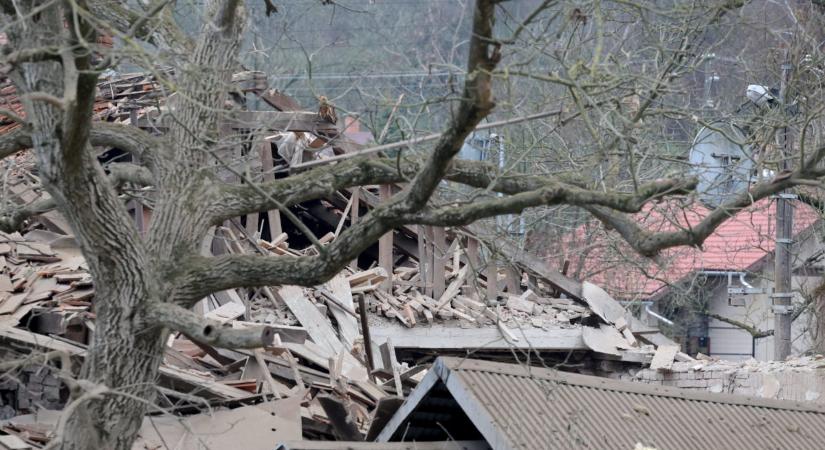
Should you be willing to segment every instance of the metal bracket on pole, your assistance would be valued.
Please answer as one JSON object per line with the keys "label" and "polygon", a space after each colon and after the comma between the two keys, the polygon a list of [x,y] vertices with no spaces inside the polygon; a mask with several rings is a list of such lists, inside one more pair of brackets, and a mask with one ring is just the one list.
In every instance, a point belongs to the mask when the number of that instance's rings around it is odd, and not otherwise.
{"label": "metal bracket on pole", "polygon": [[766,289],[761,288],[728,288],[728,295],[749,295],[764,294]]}
{"label": "metal bracket on pole", "polygon": [[781,192],[783,193],[774,194],[770,196],[770,198],[775,199],[796,200],[800,199],[798,195],[793,193],[789,193]]}
{"label": "metal bracket on pole", "polygon": [[793,305],[779,305],[774,302],[774,299],[779,298],[785,298],[790,300],[794,297],[794,293],[773,293],[769,295],[771,296],[772,302],[771,309],[774,314],[790,314],[793,309]]}
{"label": "metal bracket on pole", "polygon": [[777,243],[786,244],[793,244],[795,241],[793,239],[785,238],[778,238],[775,240]]}
{"label": "metal bracket on pole", "polygon": [[772,312],[775,314],[782,314],[784,315],[791,314],[793,310],[793,306],[789,305],[772,305]]}

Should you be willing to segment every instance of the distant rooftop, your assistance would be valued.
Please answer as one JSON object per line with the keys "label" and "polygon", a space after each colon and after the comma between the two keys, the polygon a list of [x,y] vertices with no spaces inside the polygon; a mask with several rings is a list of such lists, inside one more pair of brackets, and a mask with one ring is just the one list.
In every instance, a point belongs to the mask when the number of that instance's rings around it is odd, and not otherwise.
{"label": "distant rooftop", "polygon": [[[601,225],[578,228],[563,241],[561,251],[563,258],[575,265],[584,254],[583,269],[580,276],[602,286],[617,298],[653,297],[667,290],[669,284],[676,283],[700,271],[750,271],[765,258],[773,253],[775,246],[775,202],[770,199],[763,199],[728,219],[698,248],[682,246],[665,250],[661,253],[658,264],[651,259],[639,257],[616,233],[606,231]],[[652,232],[669,231],[689,228],[697,224],[711,212],[708,208],[698,203],[685,207],[675,202],[669,202],[650,207],[635,215],[641,225]],[[794,210],[794,235],[799,235],[815,224],[820,217],[818,212],[804,204],[796,203]]]}

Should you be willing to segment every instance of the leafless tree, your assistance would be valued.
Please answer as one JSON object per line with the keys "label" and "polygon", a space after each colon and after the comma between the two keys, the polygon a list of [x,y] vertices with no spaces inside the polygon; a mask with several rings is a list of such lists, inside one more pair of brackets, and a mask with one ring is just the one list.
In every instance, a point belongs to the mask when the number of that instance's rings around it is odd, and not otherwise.
{"label": "leafless tree", "polygon": [[[67,219],[83,251],[96,284],[96,330],[77,382],[73,406],[56,445],[69,449],[130,448],[152,395],[164,344],[170,329],[218,347],[256,347],[266,343],[267,333],[216,327],[188,309],[209,293],[232,288],[291,284],[311,287],[329,279],[378,238],[404,223],[455,226],[502,214],[517,214],[528,208],[565,204],[581,206],[617,231],[637,251],[646,257],[676,245],[698,245],[733,212],[783,189],[816,180],[825,173],[819,166],[825,147],[808,151],[791,174],[757,184],[718,208],[693,229],[664,232],[644,231],[630,217],[651,200],[690,194],[697,180],[679,175],[645,181],[635,159],[636,131],[643,122],[665,114],[660,100],[695,62],[706,29],[742,4],[735,1],[697,2],[703,6],[661,5],[655,2],[595,2],[584,9],[566,2],[543,1],[504,28],[494,26],[494,17],[513,14],[495,0],[478,0],[473,11],[463,86],[446,101],[450,114],[442,135],[424,152],[404,152],[400,158],[355,157],[276,180],[251,184],[227,184],[216,177],[214,167],[221,148],[238,143],[222,138],[219,125],[229,112],[226,101],[245,22],[245,6],[237,0],[215,0],[201,12],[206,21],[194,40],[176,26],[168,1],[151,2],[133,10],[124,3],[94,0],[2,0],[2,23],[9,40],[2,59],[26,109],[24,118],[10,110],[1,113],[20,122],[21,127],[0,137],[0,158],[31,147],[44,186],[52,198],[2,211],[2,230],[15,230],[25,219],[54,207]],[[201,238],[211,226],[254,212],[286,208],[351,186],[404,183],[404,189],[310,256],[200,256]],[[505,173],[495,164],[454,159],[467,135],[497,107],[494,94],[514,106],[529,95],[506,96],[507,88],[521,89],[515,79],[549,83],[554,89],[541,103],[559,105],[554,124],[575,124],[576,138],[567,142],[569,148],[585,147],[585,153],[571,152],[572,164],[563,172]],[[92,121],[95,90],[101,73],[126,55],[147,64],[163,53],[181,62],[167,86],[171,91],[168,128],[161,137],[126,125]],[[606,37],[608,15],[619,21],[652,21],[646,29],[654,38],[646,49],[652,65],[644,72],[608,71],[622,66]],[[147,232],[140,236],[118,195],[116,178],[154,187],[154,212]],[[117,148],[133,154],[140,165],[123,165],[106,173],[96,159],[95,147]],[[444,179],[477,189],[471,201],[441,202],[434,195]],[[99,33],[111,34],[125,43],[111,52],[94,44]],[[586,27],[592,43],[579,47],[570,39]],[[621,170],[596,172],[612,175],[592,177],[588,169],[617,163]],[[615,99],[638,98],[638,104],[626,111]]]}

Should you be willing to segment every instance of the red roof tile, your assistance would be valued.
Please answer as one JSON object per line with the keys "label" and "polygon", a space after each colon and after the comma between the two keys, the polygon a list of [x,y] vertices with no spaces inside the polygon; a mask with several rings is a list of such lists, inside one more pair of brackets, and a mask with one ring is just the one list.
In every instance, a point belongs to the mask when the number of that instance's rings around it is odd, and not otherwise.
{"label": "red roof tile", "polygon": [[[713,234],[708,237],[701,248],[679,247],[663,251],[657,261],[639,256],[613,232],[607,232],[600,226],[580,227],[563,242],[561,252],[563,258],[574,263],[584,255],[580,276],[604,287],[614,295],[623,298],[648,298],[663,292],[671,283],[675,283],[698,271],[707,270],[736,271],[746,271],[774,250],[775,202],[765,198],[727,220]],[[666,231],[689,227],[696,224],[710,212],[706,207],[696,204],[684,209],[675,203],[656,205],[635,216],[649,231]],[[819,213],[806,205],[798,205],[794,210],[794,235],[807,229],[819,219]]]}

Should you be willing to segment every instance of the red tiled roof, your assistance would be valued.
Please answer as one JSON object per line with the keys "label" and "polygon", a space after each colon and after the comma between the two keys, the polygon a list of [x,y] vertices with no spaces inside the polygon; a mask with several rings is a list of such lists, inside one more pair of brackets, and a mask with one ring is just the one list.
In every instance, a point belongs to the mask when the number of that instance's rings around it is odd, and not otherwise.
{"label": "red tiled roof", "polygon": [[[17,95],[16,87],[5,80],[6,84],[0,87],[0,108],[7,109],[13,112],[21,117],[25,118],[25,111],[21,102]],[[0,134],[3,134],[19,127],[18,123],[0,114]],[[105,98],[97,97],[94,107],[94,114],[104,113],[111,105],[110,100]]]}
{"label": "red tiled roof", "polygon": [[[648,298],[664,292],[670,283],[675,283],[698,271],[707,270],[734,271],[745,271],[774,251],[775,215],[775,202],[765,198],[730,218],[708,237],[701,248],[679,247],[663,251],[657,262],[639,256],[613,232],[607,232],[600,225],[595,227],[580,227],[563,242],[561,251],[563,258],[574,263],[585,253],[580,276],[604,287],[614,295],[623,298]],[[663,203],[636,215],[639,222],[651,231],[670,231],[695,225],[710,212],[706,207],[696,204],[684,208],[674,203]],[[797,205],[794,209],[794,236],[811,227],[820,217],[816,211],[806,205]]]}

